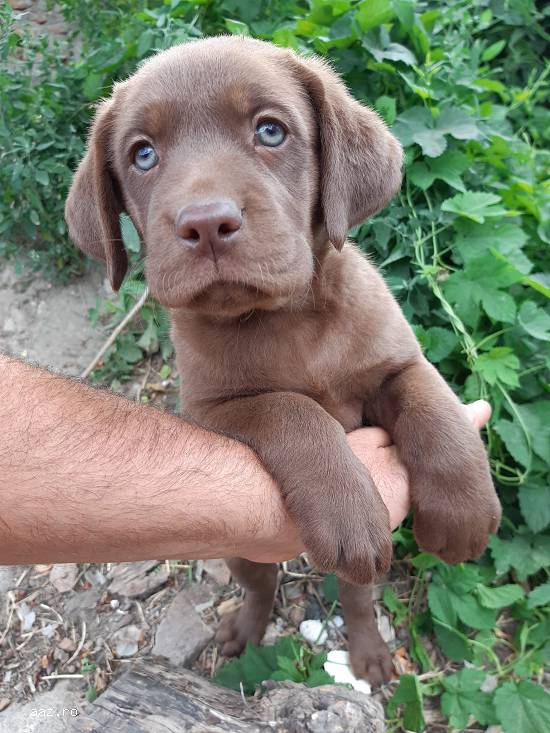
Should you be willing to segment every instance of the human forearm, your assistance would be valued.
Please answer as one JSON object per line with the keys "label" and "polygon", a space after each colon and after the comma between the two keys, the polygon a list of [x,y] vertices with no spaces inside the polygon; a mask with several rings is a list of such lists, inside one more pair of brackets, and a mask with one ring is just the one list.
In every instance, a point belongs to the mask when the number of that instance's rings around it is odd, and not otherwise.
{"label": "human forearm", "polygon": [[0,355],[0,434],[0,563],[10,563],[131,560],[155,557],[220,557],[242,552],[260,540],[268,553],[271,534],[278,544],[281,532],[299,552],[300,546],[294,529],[285,519],[277,489],[252,452],[244,446],[191,425],[171,415],[137,405],[122,398],[49,373]]}

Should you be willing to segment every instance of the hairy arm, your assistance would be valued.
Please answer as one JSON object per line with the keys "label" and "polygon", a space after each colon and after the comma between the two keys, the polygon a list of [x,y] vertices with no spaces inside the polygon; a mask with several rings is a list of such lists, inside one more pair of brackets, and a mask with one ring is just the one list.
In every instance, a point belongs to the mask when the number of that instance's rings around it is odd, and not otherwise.
{"label": "hairy arm", "polygon": [[[25,564],[39,562],[124,561],[151,558],[211,558],[237,555],[264,562],[292,557],[303,550],[297,531],[284,510],[278,489],[252,452],[242,444],[208,432],[181,419],[0,355],[0,564]],[[376,428],[367,428],[348,436],[353,450],[368,465],[390,511],[393,526],[399,523],[408,510],[408,478],[386,433]],[[480,426],[488,417],[477,419]]]}

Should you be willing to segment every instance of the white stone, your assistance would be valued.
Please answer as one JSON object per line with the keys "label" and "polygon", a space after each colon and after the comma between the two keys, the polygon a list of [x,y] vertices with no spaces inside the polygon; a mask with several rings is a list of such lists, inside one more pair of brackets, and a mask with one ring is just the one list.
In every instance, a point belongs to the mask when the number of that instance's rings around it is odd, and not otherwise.
{"label": "white stone", "polygon": [[368,681],[356,678],[351,669],[349,661],[349,653],[344,650],[333,650],[328,653],[327,660],[324,665],[325,671],[333,677],[336,683],[345,684],[350,684],[354,689],[367,695],[371,695],[371,688]]}
{"label": "white stone", "polygon": [[300,625],[299,630],[305,640],[312,644],[323,644],[327,639],[327,632],[323,627],[323,623],[319,620],[313,619],[304,620]]}

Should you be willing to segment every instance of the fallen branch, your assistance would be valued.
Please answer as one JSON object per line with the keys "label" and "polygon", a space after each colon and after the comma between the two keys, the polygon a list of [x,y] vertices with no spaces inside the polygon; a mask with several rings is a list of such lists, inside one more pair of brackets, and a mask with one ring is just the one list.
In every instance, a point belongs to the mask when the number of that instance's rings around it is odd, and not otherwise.
{"label": "fallen branch", "polygon": [[99,362],[108,349],[114,342],[118,336],[125,328],[128,324],[140,310],[147,300],[149,293],[148,287],[146,286],[140,298],[113,331],[100,349],[94,357],[86,369],[81,373],[80,378],[83,379],[87,378]]}

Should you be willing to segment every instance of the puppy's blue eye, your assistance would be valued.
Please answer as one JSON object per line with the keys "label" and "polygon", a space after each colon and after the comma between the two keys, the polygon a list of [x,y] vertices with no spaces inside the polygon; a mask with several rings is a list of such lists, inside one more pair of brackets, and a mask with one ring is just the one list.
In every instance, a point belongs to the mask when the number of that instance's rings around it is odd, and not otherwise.
{"label": "puppy's blue eye", "polygon": [[255,133],[256,137],[260,144],[271,147],[279,146],[284,140],[286,136],[286,133],[283,127],[275,121],[268,120],[260,123],[257,125]]}
{"label": "puppy's blue eye", "polygon": [[158,156],[154,148],[151,145],[147,144],[137,148],[134,154],[134,163],[138,169],[145,171],[149,170],[155,166],[158,162]]}

